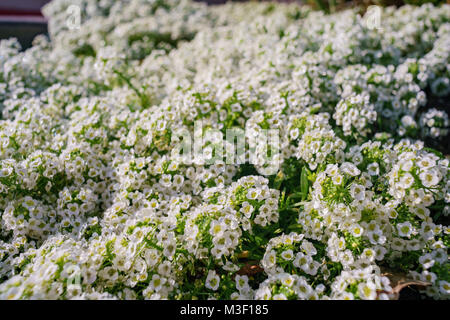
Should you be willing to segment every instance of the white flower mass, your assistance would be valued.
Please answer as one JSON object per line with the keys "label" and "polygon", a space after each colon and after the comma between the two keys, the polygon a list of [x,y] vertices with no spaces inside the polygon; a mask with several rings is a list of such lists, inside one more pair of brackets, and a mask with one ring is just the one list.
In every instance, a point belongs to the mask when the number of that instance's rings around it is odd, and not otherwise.
{"label": "white flower mass", "polygon": [[[297,4],[267,3],[228,3],[217,7],[187,0],[55,0],[43,8],[49,23],[49,36],[36,36],[32,47],[22,51],[16,38],[0,41],[0,299],[394,299],[393,286],[383,270],[393,270],[429,284],[420,294],[436,299],[450,299],[449,227],[450,193],[449,150],[439,149],[448,138],[449,118],[440,101],[450,102],[450,4],[381,8],[380,27],[372,28],[355,8],[328,15]],[[277,129],[279,141],[268,145],[269,159],[280,164],[275,174],[264,174],[269,164],[258,158],[255,163],[231,163],[219,160],[212,163],[185,162],[172,154],[179,145],[178,129],[200,138],[209,128],[224,133],[231,128],[244,128],[249,148],[259,148],[249,139],[264,130]],[[217,138],[200,145],[209,156],[214,154]],[[68,8],[74,4],[80,8],[79,26]],[[201,120],[204,129],[196,131],[194,123]],[[233,151],[231,141],[224,148]]]}

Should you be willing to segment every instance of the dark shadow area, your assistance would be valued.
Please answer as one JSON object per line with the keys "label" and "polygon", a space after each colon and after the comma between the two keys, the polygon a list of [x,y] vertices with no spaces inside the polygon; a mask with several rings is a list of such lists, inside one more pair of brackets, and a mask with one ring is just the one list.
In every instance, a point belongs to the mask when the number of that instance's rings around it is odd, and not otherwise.
{"label": "dark shadow area", "polygon": [[22,46],[22,50],[31,47],[33,39],[38,35],[47,33],[47,23],[29,22],[12,22],[8,21],[6,22],[0,20],[0,39],[6,39],[12,37],[16,37],[19,41]]}

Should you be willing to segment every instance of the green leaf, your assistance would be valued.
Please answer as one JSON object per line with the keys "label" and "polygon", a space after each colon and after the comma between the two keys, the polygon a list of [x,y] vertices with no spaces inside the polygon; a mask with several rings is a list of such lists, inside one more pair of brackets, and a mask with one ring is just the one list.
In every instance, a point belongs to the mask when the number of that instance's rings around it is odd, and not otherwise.
{"label": "green leaf", "polygon": [[308,171],[306,167],[304,166],[302,169],[301,174],[300,183],[302,198],[303,201],[306,200],[308,193],[309,184],[308,179]]}
{"label": "green leaf", "polygon": [[282,171],[279,171],[275,178],[273,185],[273,186],[274,189],[278,189],[279,190],[284,179],[284,175]]}

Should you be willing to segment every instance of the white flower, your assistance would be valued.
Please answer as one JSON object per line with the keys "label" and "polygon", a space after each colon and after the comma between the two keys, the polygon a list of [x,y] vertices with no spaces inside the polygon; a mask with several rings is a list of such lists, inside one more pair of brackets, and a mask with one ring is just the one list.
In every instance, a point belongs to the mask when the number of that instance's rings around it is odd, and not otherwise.
{"label": "white flower", "polygon": [[397,224],[397,229],[398,233],[401,237],[405,237],[409,238],[412,234],[414,230],[414,229],[410,222],[408,221],[405,222]]}
{"label": "white flower", "polygon": [[400,182],[399,186],[404,189],[407,189],[411,187],[414,182],[414,178],[411,174],[407,172],[400,178]]}
{"label": "white flower", "polygon": [[355,183],[351,185],[350,189],[350,193],[352,197],[356,200],[361,201],[365,199],[365,190],[364,186]]}
{"label": "white flower", "polygon": [[162,286],[166,283],[166,279],[161,277],[157,274],[153,274],[152,278],[149,285],[152,291],[156,291],[157,292],[161,290]]}
{"label": "white flower", "polygon": [[253,206],[246,201],[242,204],[240,211],[241,212],[248,218],[250,218],[251,215],[254,210]]}
{"label": "white flower", "polygon": [[247,192],[247,198],[251,200],[252,200],[256,199],[259,195],[259,190],[258,190],[254,188],[250,188]]}
{"label": "white flower", "polygon": [[220,278],[216,273],[214,270],[210,270],[208,273],[205,284],[205,287],[214,291],[215,291],[218,289],[220,282]]}
{"label": "white flower", "polygon": [[373,162],[367,166],[368,174],[372,176],[378,175],[380,171],[379,168],[379,164],[377,162]]}
{"label": "white flower", "polygon": [[358,224],[354,224],[350,227],[350,231],[353,236],[358,237],[362,236],[364,229]]}
{"label": "white flower", "polygon": [[263,261],[263,266],[267,268],[270,268],[276,264],[277,260],[276,256],[276,252],[273,250],[264,256]]}
{"label": "white flower", "polygon": [[439,281],[439,289],[441,293],[446,294],[450,294],[450,283],[444,280],[440,280],[442,281]]}
{"label": "white flower", "polygon": [[280,293],[275,295],[271,298],[274,300],[287,300],[287,297],[284,295],[286,294]]}
{"label": "white flower", "polygon": [[289,261],[293,259],[294,259],[294,254],[292,250],[290,249],[288,250],[286,250],[281,253],[281,257],[285,260]]}
{"label": "white flower", "polygon": [[305,268],[309,270],[309,264],[312,260],[312,258],[308,255],[303,254],[305,253],[299,252],[296,255],[295,259],[292,264],[298,268]]}
{"label": "white flower", "polygon": [[248,282],[248,276],[244,275],[236,275],[235,282],[236,280],[236,289],[238,289],[241,293],[241,291],[245,291],[249,289],[250,288]]}
{"label": "white flower", "polygon": [[304,240],[303,242],[302,240],[301,249],[308,255],[313,256],[317,254],[317,251],[314,245],[310,242],[306,240]]}
{"label": "white flower", "polygon": [[422,273],[422,280],[426,282],[433,283],[436,281],[437,277],[435,273],[425,270]]}
{"label": "white flower", "polygon": [[423,185],[428,188],[432,187],[439,183],[440,179],[439,175],[438,174],[435,170],[428,170],[421,173],[420,172],[419,178],[420,178]]}
{"label": "white flower", "polygon": [[432,267],[435,263],[435,260],[432,254],[428,253],[423,255],[419,258],[419,262],[423,267],[424,269],[428,269]]}
{"label": "white flower", "polygon": [[210,234],[217,238],[222,237],[226,228],[223,224],[224,223],[215,220],[211,222],[210,230]]}
{"label": "white flower", "polygon": [[292,286],[294,283],[294,278],[289,274],[285,273],[281,275],[281,284],[288,287],[292,287]]}
{"label": "white flower", "polygon": [[332,180],[335,185],[341,185],[343,181],[343,176],[339,174],[337,174],[332,176]]}
{"label": "white flower", "polygon": [[375,299],[377,294],[376,289],[376,287],[374,283],[370,281],[366,281],[368,282],[363,282],[358,285],[358,292],[361,299],[366,300],[373,300]]}

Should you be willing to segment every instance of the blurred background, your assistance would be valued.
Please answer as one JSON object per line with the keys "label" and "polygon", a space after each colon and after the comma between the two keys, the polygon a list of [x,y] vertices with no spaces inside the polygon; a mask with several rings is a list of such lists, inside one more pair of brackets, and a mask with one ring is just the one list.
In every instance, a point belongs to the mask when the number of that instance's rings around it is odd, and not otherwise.
{"label": "blurred background", "polygon": [[49,0],[0,0],[0,39],[6,39],[4,38],[14,37],[18,38],[24,49],[30,46],[33,39],[37,34],[46,33],[47,31],[46,21],[40,11],[42,6],[51,1]]}
{"label": "blurred background", "polygon": [[[40,10],[47,3],[52,0],[0,0],[0,39],[15,37],[18,39],[24,49],[30,47],[33,39],[38,34],[47,33],[47,23]],[[364,11],[369,5],[392,6],[390,5],[399,6],[406,4],[420,5],[427,2],[435,4],[446,3],[450,3],[450,0],[271,0],[274,2],[295,2],[308,4],[315,9],[330,13],[347,8],[358,6]],[[200,2],[205,2],[211,5],[224,3],[228,0],[193,0]],[[236,0],[233,2],[242,2],[247,0]],[[259,0],[249,0],[253,2]]]}

